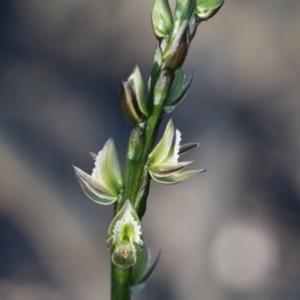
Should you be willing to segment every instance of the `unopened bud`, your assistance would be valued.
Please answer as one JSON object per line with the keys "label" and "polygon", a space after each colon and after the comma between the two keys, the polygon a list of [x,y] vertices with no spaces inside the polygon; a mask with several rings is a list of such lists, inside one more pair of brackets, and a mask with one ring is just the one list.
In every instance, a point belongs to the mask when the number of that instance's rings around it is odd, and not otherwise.
{"label": "unopened bud", "polygon": [[170,35],[172,31],[173,27],[173,19],[168,0],[154,0],[152,12],[152,21],[153,29],[155,34],[158,38],[162,38],[167,35]]}
{"label": "unopened bud", "polygon": [[143,122],[148,115],[147,108],[146,98],[145,94],[144,85],[141,73],[137,65],[134,70],[130,76],[127,81],[121,83],[120,96],[120,104],[121,110],[127,120],[131,123],[135,124]]}
{"label": "unopened bud", "polygon": [[168,68],[172,70],[175,70],[181,67],[185,59],[188,52],[189,44],[189,23],[186,21],[184,21],[178,30],[176,34],[170,42],[165,51],[163,55],[164,65]]}
{"label": "unopened bud", "polygon": [[195,12],[200,20],[206,20],[212,17],[216,14],[223,4],[224,2],[224,0],[198,0],[197,3],[196,1]]}

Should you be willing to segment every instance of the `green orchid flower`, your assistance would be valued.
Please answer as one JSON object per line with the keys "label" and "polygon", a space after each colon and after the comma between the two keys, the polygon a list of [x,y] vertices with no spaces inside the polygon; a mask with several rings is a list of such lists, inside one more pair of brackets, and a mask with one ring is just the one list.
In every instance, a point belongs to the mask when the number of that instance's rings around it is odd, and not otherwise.
{"label": "green orchid flower", "polygon": [[118,200],[122,199],[123,190],[124,184],[123,176],[120,163],[115,145],[113,140],[109,139],[106,143],[103,148],[98,154],[91,153],[91,155],[95,160],[95,166],[93,170],[91,176],[80,169],[74,166],[75,174],[83,190],[88,197],[95,202],[99,204],[106,205],[110,205]]}
{"label": "green orchid flower", "polygon": [[137,259],[136,250],[135,246],[142,248],[143,246],[142,233],[141,224],[136,212],[129,199],[125,203],[119,212],[112,221],[108,230],[109,238],[107,242],[108,247],[113,247],[112,262],[116,265],[124,269],[126,269],[132,266],[136,263]]}
{"label": "green orchid flower", "polygon": [[157,145],[149,155],[148,170],[151,177],[156,181],[160,183],[167,184],[174,184],[180,182],[189,178],[201,172],[203,172],[206,170],[196,170],[182,171],[185,167],[193,163],[193,161],[182,162],[178,162],[179,156],[187,152],[193,148],[200,145],[197,143],[193,143],[187,144],[180,146],[181,134],[179,130],[175,129],[174,125],[172,120],[170,120],[167,125],[164,133],[162,138]]}

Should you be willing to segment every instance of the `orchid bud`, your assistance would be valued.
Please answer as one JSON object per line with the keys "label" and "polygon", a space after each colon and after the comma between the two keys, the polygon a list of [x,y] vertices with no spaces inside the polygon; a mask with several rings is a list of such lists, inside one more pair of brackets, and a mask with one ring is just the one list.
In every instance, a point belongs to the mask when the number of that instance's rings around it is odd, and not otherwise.
{"label": "orchid bud", "polygon": [[173,27],[173,19],[168,0],[154,0],[152,12],[152,22],[153,30],[157,38],[163,38],[163,37],[171,34]]}
{"label": "orchid bud", "polygon": [[185,60],[186,56],[188,52],[189,44],[189,25],[188,21],[184,21],[173,38],[172,38],[167,47],[163,55],[164,66],[170,69],[175,71],[177,69],[181,67]]}
{"label": "orchid bud", "polygon": [[120,96],[120,106],[124,116],[130,123],[135,124],[141,123],[145,120],[148,115],[148,112],[145,92],[144,87],[143,79],[139,68],[137,65],[129,77],[127,81],[121,83]]}
{"label": "orchid bud", "polygon": [[212,17],[216,14],[223,4],[224,2],[224,0],[198,0],[197,3],[196,1],[195,12],[200,20],[206,20]]}

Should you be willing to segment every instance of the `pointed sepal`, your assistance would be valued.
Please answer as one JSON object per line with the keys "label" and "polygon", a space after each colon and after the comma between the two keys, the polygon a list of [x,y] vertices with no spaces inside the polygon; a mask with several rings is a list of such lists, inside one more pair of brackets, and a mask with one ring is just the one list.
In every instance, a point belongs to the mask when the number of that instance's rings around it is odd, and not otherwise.
{"label": "pointed sepal", "polygon": [[164,184],[169,184],[169,185],[178,183],[182,181],[186,180],[195,175],[207,171],[203,169],[199,170],[192,170],[179,172],[175,174],[168,177],[162,177],[157,175],[153,175],[152,177],[156,182]]}
{"label": "pointed sepal", "polygon": [[199,147],[199,143],[187,143],[189,144],[185,144],[181,146],[180,145],[179,151],[179,155],[182,155],[186,153],[192,149],[198,147]]}
{"label": "pointed sepal", "polygon": [[99,204],[105,205],[109,205],[114,203],[118,199],[118,195],[116,195],[104,187],[96,180],[91,176],[80,169],[74,166],[73,166],[75,173],[77,179],[81,187],[84,192],[90,199]]}
{"label": "pointed sepal", "polygon": [[190,161],[186,162],[174,162],[162,164],[151,169],[149,172],[151,176],[168,177],[172,175],[177,173],[189,165],[193,163],[193,161]]}

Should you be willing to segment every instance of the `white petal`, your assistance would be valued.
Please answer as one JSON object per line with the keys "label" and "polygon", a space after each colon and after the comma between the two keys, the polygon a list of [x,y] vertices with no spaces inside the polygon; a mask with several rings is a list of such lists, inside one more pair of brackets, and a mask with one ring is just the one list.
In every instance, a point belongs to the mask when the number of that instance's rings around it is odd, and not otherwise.
{"label": "white petal", "polygon": [[[120,231],[120,229],[126,222],[130,222],[135,229],[134,242],[138,243],[139,244],[141,237],[141,224],[135,209],[130,201],[131,200],[126,200],[126,201],[121,209],[116,216],[115,216],[110,225],[108,231],[109,236],[114,236],[116,229],[116,231]],[[123,222],[118,222],[121,220]],[[117,223],[119,225],[116,227]]]}

